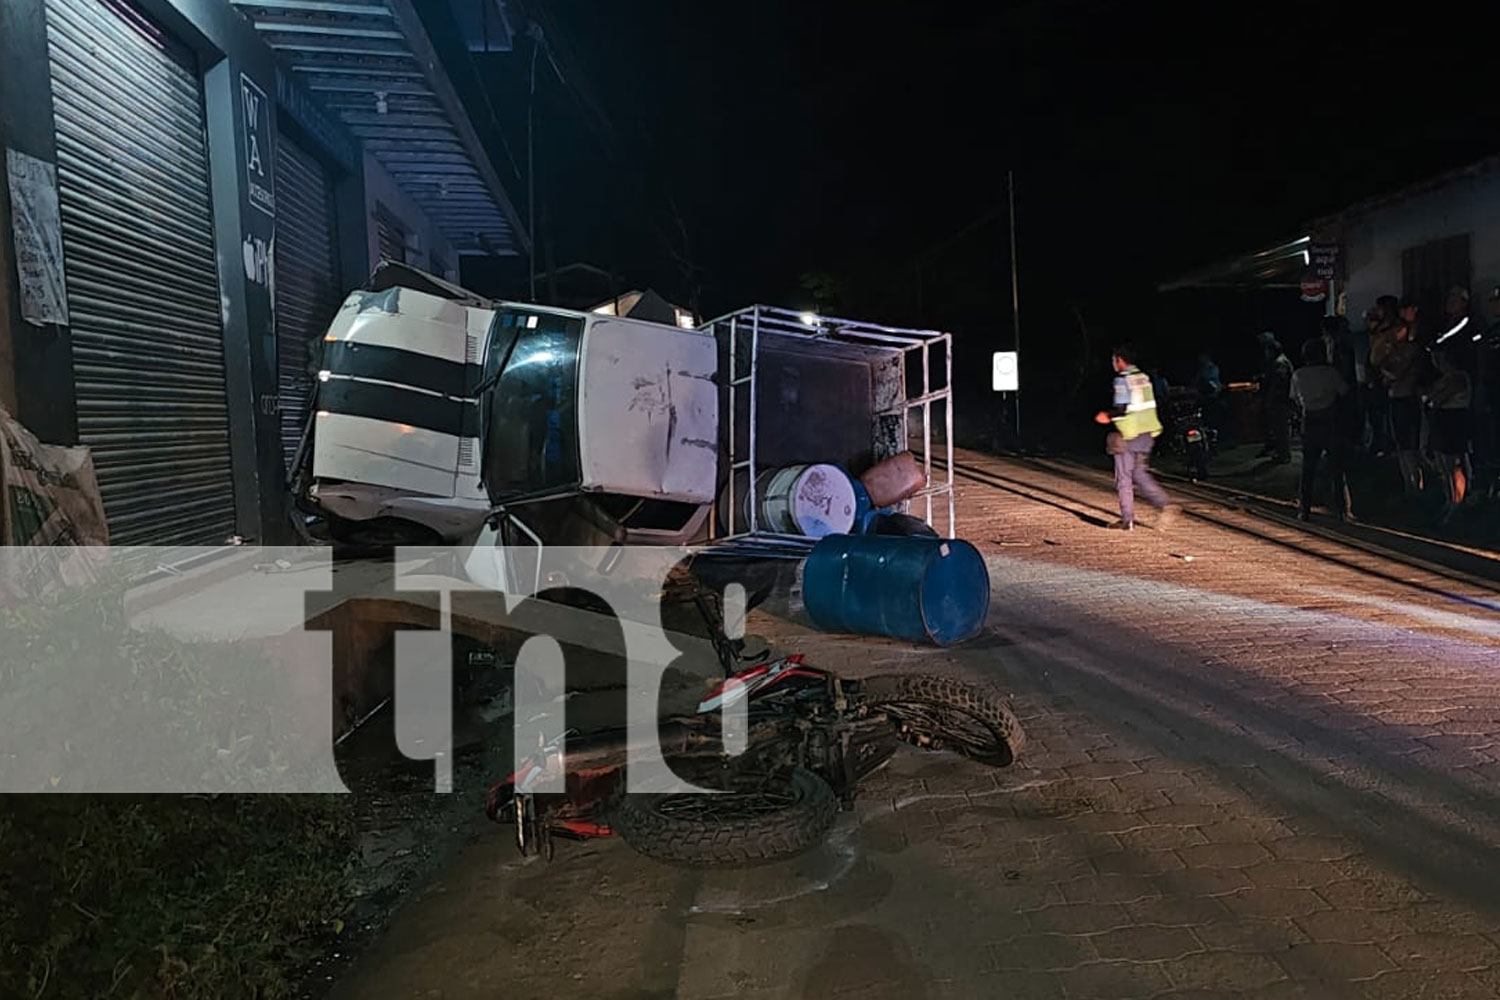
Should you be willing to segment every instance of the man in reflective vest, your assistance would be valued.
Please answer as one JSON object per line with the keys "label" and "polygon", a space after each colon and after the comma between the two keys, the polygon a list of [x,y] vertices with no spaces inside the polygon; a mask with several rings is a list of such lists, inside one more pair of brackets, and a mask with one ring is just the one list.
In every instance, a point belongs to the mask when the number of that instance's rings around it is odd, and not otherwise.
{"label": "man in reflective vest", "polygon": [[1096,423],[1115,426],[1107,441],[1107,449],[1114,459],[1116,486],[1122,518],[1109,527],[1130,531],[1134,525],[1134,495],[1137,488],[1146,500],[1160,512],[1155,527],[1164,529],[1178,510],[1149,472],[1149,458],[1155,439],[1163,430],[1157,411],[1151,378],[1136,366],[1134,349],[1123,346],[1115,349],[1112,360],[1115,373],[1113,409],[1096,414]]}

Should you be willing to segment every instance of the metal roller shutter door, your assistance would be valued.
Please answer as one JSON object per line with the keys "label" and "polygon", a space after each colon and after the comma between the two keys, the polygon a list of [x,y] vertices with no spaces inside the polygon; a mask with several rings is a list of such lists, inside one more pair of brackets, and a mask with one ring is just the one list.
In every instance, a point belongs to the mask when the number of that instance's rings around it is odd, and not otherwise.
{"label": "metal roller shutter door", "polygon": [[92,450],[114,545],[218,544],[234,533],[235,521],[218,282],[200,84],[189,53],[121,0],[46,0],[67,288],[73,343],[80,439]]}
{"label": "metal roller shutter door", "polygon": [[334,221],[329,177],[317,159],[298,148],[284,135],[278,138],[276,161],[277,226],[275,245],[275,294],[280,417],[284,452],[289,467],[303,432],[311,381],[307,371],[310,343],[323,335],[340,302],[334,253]]}

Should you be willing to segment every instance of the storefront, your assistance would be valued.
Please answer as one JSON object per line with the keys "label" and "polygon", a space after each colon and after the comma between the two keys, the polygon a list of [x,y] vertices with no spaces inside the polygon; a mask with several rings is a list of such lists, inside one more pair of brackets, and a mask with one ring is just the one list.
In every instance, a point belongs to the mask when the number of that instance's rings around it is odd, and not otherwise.
{"label": "storefront", "polygon": [[194,51],[158,24],[125,3],[79,3],[74,0],[47,0],[46,13],[57,153],[57,177],[74,367],[78,441],[90,447],[115,544],[213,544],[236,533],[222,322],[201,75]]}
{"label": "storefront", "polygon": [[0,55],[8,69],[0,97],[0,135],[7,183],[0,184],[1,257],[20,262],[0,275],[0,382],[8,408],[43,441],[91,447],[113,542],[118,545],[223,545],[237,538],[273,541],[288,539],[286,468],[307,420],[312,385],[307,353],[344,296],[386,255],[453,275],[460,253],[529,253],[529,243],[410,0],[333,4],[299,0],[7,0],[0,8]]}

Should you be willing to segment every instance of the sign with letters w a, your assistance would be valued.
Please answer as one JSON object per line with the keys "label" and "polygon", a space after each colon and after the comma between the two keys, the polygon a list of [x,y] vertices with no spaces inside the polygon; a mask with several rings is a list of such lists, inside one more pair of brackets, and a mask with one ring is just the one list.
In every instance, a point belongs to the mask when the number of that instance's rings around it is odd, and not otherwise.
{"label": "sign with letters w a", "polygon": [[245,170],[248,196],[251,204],[274,218],[275,212],[273,182],[270,176],[272,151],[270,129],[270,107],[265,92],[246,75],[241,73],[242,109],[245,137]]}

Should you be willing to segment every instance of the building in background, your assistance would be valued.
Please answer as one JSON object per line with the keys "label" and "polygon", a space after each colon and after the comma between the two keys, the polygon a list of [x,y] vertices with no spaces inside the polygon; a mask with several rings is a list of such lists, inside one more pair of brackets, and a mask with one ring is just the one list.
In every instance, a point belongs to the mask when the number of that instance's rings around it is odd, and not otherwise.
{"label": "building in background", "polygon": [[[461,257],[528,255],[530,237],[448,72],[470,72],[465,53],[435,47],[415,0],[6,0],[0,7],[0,144],[7,152],[0,169],[0,402],[45,441],[91,447],[115,545],[220,545],[234,535],[273,542],[286,538],[285,471],[305,418],[309,387],[308,351],[348,289],[361,283],[381,258],[397,259],[456,280]],[[452,0],[455,15],[480,34],[512,35],[501,0]]]}
{"label": "building in background", "polygon": [[[1494,156],[1307,222],[1298,237],[1227,260],[1162,285],[1160,290],[1206,289],[1273,292],[1317,307],[1313,314],[1360,314],[1386,294],[1415,301],[1427,323],[1441,323],[1447,293],[1454,285],[1468,289],[1476,302],[1500,281],[1500,156]],[[1428,327],[1429,339],[1443,331]]]}

